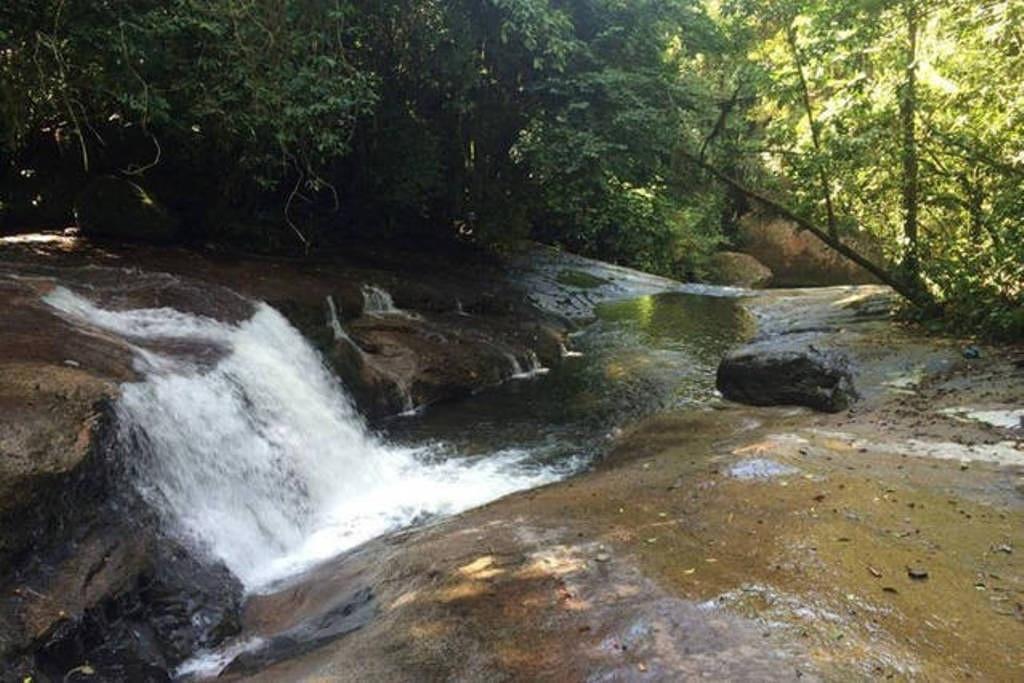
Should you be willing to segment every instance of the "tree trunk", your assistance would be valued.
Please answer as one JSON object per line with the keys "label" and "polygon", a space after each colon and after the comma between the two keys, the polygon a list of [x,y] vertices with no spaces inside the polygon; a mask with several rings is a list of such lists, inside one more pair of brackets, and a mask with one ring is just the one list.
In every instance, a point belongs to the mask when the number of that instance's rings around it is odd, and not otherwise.
{"label": "tree trunk", "polygon": [[682,157],[695,164],[730,187],[744,194],[752,200],[766,206],[780,216],[793,222],[800,228],[808,231],[839,254],[859,265],[906,299],[926,310],[934,310],[936,301],[919,283],[916,279],[907,279],[905,272],[894,273],[875,263],[830,234],[828,230],[820,227],[769,197],[746,187],[740,182],[715,168],[698,157],[685,152],[680,152]]}
{"label": "tree trunk", "polygon": [[814,115],[809,86],[805,74],[803,62],[797,43],[796,29],[791,26],[787,31],[787,38],[799,79],[803,101],[817,163],[819,164],[818,174],[821,185],[826,209],[827,225],[830,236],[835,240],[839,241],[838,227],[832,197],[832,182],[824,166],[820,165],[823,161],[819,127]]}
{"label": "tree trunk", "polygon": [[918,282],[919,272],[918,208],[919,190],[919,168],[917,147],[916,126],[917,94],[916,90],[917,70],[918,16],[913,1],[905,0],[904,7],[907,33],[906,78],[902,92],[900,107],[900,115],[902,134],[902,199],[904,219],[903,229],[905,242],[905,248],[902,267],[909,282]]}

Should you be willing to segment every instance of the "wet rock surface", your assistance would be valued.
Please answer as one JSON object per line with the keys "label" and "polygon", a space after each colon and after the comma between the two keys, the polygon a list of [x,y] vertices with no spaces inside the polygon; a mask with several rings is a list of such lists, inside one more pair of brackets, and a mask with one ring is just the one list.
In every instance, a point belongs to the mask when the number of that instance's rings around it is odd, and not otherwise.
{"label": "wet rock surface", "polygon": [[329,609],[323,610],[313,618],[309,618],[255,645],[233,658],[222,673],[229,675],[236,674],[247,675],[254,674],[279,662],[297,657],[325,646],[338,639],[367,625],[377,613],[375,595],[371,589],[364,588],[355,591],[351,596]]}
{"label": "wet rock surface", "polygon": [[196,560],[184,547],[152,530],[124,528],[111,521],[90,537],[75,543],[67,561],[54,565],[56,571],[50,581],[33,587],[20,586],[20,594],[26,596],[22,609],[27,627],[38,629],[23,647],[22,664],[13,666],[19,677],[33,674],[56,680],[65,679],[69,673],[86,665],[99,680],[169,680],[176,666],[200,648],[216,646],[238,632],[241,607],[241,585],[225,568]]}
{"label": "wet rock surface", "polygon": [[[1024,673],[1016,645],[1024,636],[1024,567],[1015,549],[1024,543],[1024,500],[1013,490],[1016,468],[974,461],[969,469],[907,448],[910,437],[936,442],[958,438],[963,425],[933,409],[947,387],[957,386],[960,400],[984,395],[1001,401],[1018,394],[1022,377],[1006,376],[1006,364],[997,360],[982,376],[965,364],[922,377],[920,409],[909,409],[901,393],[859,405],[854,414],[832,415],[740,406],[653,417],[623,435],[607,460],[593,473],[538,490],[520,493],[434,526],[380,539],[250,604],[245,631],[262,635],[293,628],[293,620],[315,620],[324,596],[351,594],[353,587],[372,585],[379,598],[380,614],[361,630],[249,676],[245,680],[529,680],[755,680],[901,678],[983,678],[1014,681]],[[889,371],[891,360],[863,339],[849,345],[871,378]],[[979,458],[997,432],[983,424],[962,438],[978,441]]]}
{"label": "wet rock surface", "polygon": [[[253,600],[247,616],[248,628],[259,634],[295,630],[288,623],[298,615],[307,623],[318,623],[317,595],[348,594],[351,586],[370,581],[378,586],[381,613],[359,630],[259,672],[246,672],[245,680],[496,680],[630,680],[650,677],[656,680],[705,677],[735,680],[777,680],[813,674],[813,667],[801,650],[764,637],[756,623],[711,606],[674,596],[639,571],[628,553],[602,551],[589,533],[575,534],[568,528],[542,523],[526,512],[535,495],[527,495],[421,532],[374,542],[344,562],[326,567],[275,593]],[[504,518],[510,507],[520,514]],[[230,666],[224,678],[234,681]]]}
{"label": "wet rock surface", "polygon": [[[839,415],[715,403],[714,409],[671,412],[637,423],[616,436],[612,452],[592,471],[562,483],[514,495],[450,519],[377,539],[247,602],[239,619],[237,584],[215,566],[196,567],[135,503],[106,496],[119,468],[93,467],[102,451],[103,402],[134,374],[124,345],[68,326],[37,306],[42,266],[36,253],[0,283],[19,295],[0,300],[0,313],[19,322],[2,342],[20,350],[1,366],[4,406],[29,432],[0,432],[5,448],[36,464],[40,480],[54,483],[38,504],[14,506],[44,512],[39,528],[57,530],[18,540],[10,554],[23,560],[0,586],[0,650],[7,678],[73,679],[89,676],[118,680],[163,680],[185,653],[222,652],[226,680],[675,680],[697,678],[739,680],[903,678],[1019,680],[1024,674],[1018,648],[1024,637],[1024,499],[1018,490],[1024,462],[1018,430],[963,415],[1017,409],[1023,377],[995,349],[983,348],[983,362],[961,358],[962,343],[929,339],[889,322],[878,288],[766,293],[750,302],[766,337],[803,327],[800,340],[850,356],[865,399]],[[517,294],[474,297],[434,275],[429,287],[402,288],[383,267],[339,274],[322,266],[244,262],[154,253],[139,259],[146,269],[182,272],[160,287],[137,286],[122,305],[187,300],[172,280],[242,288],[248,296],[272,300],[329,353],[340,343],[325,300],[330,295],[348,348],[364,365],[397,375],[403,349],[422,342],[425,356],[443,353],[449,336],[468,335],[463,314],[483,319],[481,336],[501,348],[542,350],[502,326],[517,317]],[[401,314],[367,315],[360,286],[370,280],[391,293]],[[219,320],[246,316],[245,306],[214,294],[202,307]],[[24,443],[74,443],[86,424],[85,451],[41,451]],[[51,502],[81,480],[83,496],[64,515]],[[580,311],[623,283],[607,277]],[[66,274],[81,254],[45,256]],[[553,293],[565,291],[556,270],[541,275]],[[33,344],[33,326],[41,326],[57,345]],[[34,398],[33,373],[41,373],[44,401]],[[121,271],[121,257],[90,257]],[[487,362],[505,373],[507,357],[495,355]],[[455,354],[476,353],[466,342],[452,345]],[[925,569],[928,579],[914,579],[907,568]]]}
{"label": "wet rock surface", "polygon": [[718,368],[716,382],[718,388],[726,398],[751,405],[800,405],[826,412],[838,412],[846,409],[857,399],[849,359],[840,352],[832,350],[820,350],[811,344],[801,344],[790,341],[783,345],[776,342],[764,342],[748,346],[725,355]]}
{"label": "wet rock surface", "polygon": [[[593,472],[538,490],[519,493],[440,524],[379,539],[250,604],[243,633],[274,634],[316,617],[325,596],[347,595],[360,586],[374,586],[381,610],[364,628],[250,676],[246,680],[495,680],[676,680],[698,678],[754,680],[964,677],[1014,680],[1024,673],[1016,645],[1024,636],[1024,572],[1017,549],[1024,540],[1024,500],[1014,487],[1024,467],[1024,453],[1003,428],[942,411],[945,406],[1012,405],[1024,379],[992,349],[985,368],[962,360],[956,343],[925,339],[874,314],[876,290],[772,293],[752,303],[766,330],[782,330],[789,311],[856,361],[866,398],[844,414],[815,414],[782,408],[727,405],[715,410],[668,413],[651,418],[620,435],[612,452]],[[966,470],[959,460],[940,457],[954,445],[975,458]],[[912,578],[907,567],[927,570],[927,580]]]}
{"label": "wet rock surface", "polygon": [[[113,409],[122,382],[138,381],[131,342],[150,350],[189,358],[201,368],[218,360],[222,352],[217,346],[172,339],[126,340],[58,314],[42,300],[59,286],[81,294],[105,310],[172,309],[236,325],[253,315],[252,299],[267,298],[318,344],[369,416],[381,416],[474,393],[547,362],[557,363],[567,323],[557,316],[541,312],[506,287],[494,267],[484,267],[477,280],[425,271],[426,264],[403,263],[400,269],[423,270],[404,279],[388,269],[391,256],[379,267],[338,268],[306,263],[217,260],[178,250],[99,248],[61,234],[43,241],[18,241],[4,248],[0,279],[0,410],[0,591],[0,662],[4,662],[2,680],[93,676],[108,680],[165,680],[189,654],[215,647],[237,631],[242,587],[226,569],[187,550],[164,533],[163,525],[136,495],[131,484],[132,446],[113,439]],[[312,632],[302,629],[274,640],[248,664],[254,668],[306,650],[309,642],[357,628],[373,609],[359,607],[354,618],[341,607]],[[365,310],[368,283],[394,295],[394,310]]]}
{"label": "wet rock surface", "polygon": [[112,680],[165,680],[171,667],[200,645],[214,645],[235,631],[241,596],[239,583],[223,569],[196,561],[179,545],[162,534],[157,523],[124,479],[125,454],[114,437],[112,402],[118,397],[120,383],[137,379],[130,348],[118,338],[70,324],[40,301],[55,285],[48,277],[19,274],[0,278],[0,347],[4,351],[0,366],[0,557],[0,680],[22,681],[29,675],[45,680],[63,680],[73,671]]}
{"label": "wet rock surface", "polygon": [[[167,307],[228,322],[239,322],[252,314],[251,300],[263,300],[283,313],[323,354],[352,392],[360,409],[371,418],[397,414],[437,402],[461,398],[540,366],[560,362],[563,338],[575,326],[557,311],[544,310],[527,298],[521,283],[515,286],[506,267],[474,255],[468,265],[463,258],[367,247],[327,259],[272,259],[140,246],[100,248],[86,240],[52,235],[50,240],[3,246],[4,271],[24,277],[60,282],[88,293],[100,305],[117,309]],[[395,311],[364,311],[368,288],[391,296]]]}

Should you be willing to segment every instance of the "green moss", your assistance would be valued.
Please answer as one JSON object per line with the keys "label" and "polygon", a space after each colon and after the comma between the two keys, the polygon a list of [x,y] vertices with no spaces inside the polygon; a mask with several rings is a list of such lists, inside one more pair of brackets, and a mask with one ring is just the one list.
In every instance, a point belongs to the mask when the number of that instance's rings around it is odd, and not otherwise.
{"label": "green moss", "polygon": [[556,279],[561,284],[568,286],[586,289],[592,289],[609,283],[611,281],[577,270],[564,270],[559,272]]}

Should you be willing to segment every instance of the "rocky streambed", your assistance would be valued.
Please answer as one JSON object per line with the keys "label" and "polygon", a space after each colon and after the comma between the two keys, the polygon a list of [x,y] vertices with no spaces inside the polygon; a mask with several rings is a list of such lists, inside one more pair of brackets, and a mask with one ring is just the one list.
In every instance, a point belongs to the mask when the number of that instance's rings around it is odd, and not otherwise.
{"label": "rocky streambed", "polygon": [[[170,675],[275,680],[579,680],[770,679],[886,676],[1019,678],[1022,673],[1024,554],[1021,433],[1022,374],[1005,351],[985,349],[965,359],[963,341],[932,339],[891,322],[886,290],[874,287],[779,291],[737,300],[735,290],[686,286],[546,250],[490,265],[368,249],[338,263],[289,262],[165,250],[98,248],[61,235],[3,244],[0,309],[0,452],[2,456],[0,653],[8,678],[164,680]],[[155,371],[139,358],[171,359],[197,377],[220,374],[258,300],[269,302],[311,341],[371,423],[364,452],[410,453],[421,488],[452,497],[451,506],[410,508],[369,540],[253,589],[219,560],[156,514],[131,454],[162,452],[127,442],[117,422],[121,393]],[[860,400],[825,416],[802,408],[742,407],[714,395],[715,369],[724,352],[751,339],[773,353],[843,354]],[[162,336],[147,310],[174,309],[189,324],[218,332],[200,341]],[[99,307],[88,324],[51,304],[60,286]],[[314,500],[318,486],[293,473],[301,499]],[[454,516],[446,514],[523,487],[530,489]],[[262,442],[275,443],[276,427],[256,424]],[[226,373],[228,385],[247,384],[260,378]],[[292,362],[284,352],[267,369]]]}
{"label": "rocky streambed", "polygon": [[[985,348],[980,359],[964,359],[962,341],[929,339],[882,316],[883,289],[838,289],[771,293],[748,301],[765,337],[790,350],[796,342],[783,332],[813,323],[814,330],[795,330],[803,342],[850,358],[862,400],[836,414],[813,413],[803,408],[747,407],[721,402],[663,413],[639,422],[616,438],[610,454],[591,471],[566,481],[512,496],[428,527],[380,539],[248,603],[244,624],[252,654],[235,657],[225,674],[229,679],[288,680],[680,680],[702,677],[723,680],[969,679],[1015,680],[1024,672],[1019,643],[1024,641],[1024,569],[1020,555],[1024,537],[1024,456],[1019,418],[1023,375],[1008,353]],[[316,624],[333,598],[372,594],[372,616],[345,637],[318,643],[314,649],[288,647],[273,634],[294,632],[296,623]]]}

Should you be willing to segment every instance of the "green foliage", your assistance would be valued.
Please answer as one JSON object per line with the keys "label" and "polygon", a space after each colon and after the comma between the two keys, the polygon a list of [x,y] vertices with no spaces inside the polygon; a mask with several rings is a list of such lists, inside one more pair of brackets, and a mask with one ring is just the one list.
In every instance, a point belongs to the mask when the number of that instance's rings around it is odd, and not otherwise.
{"label": "green foliage", "polygon": [[[262,2],[176,0],[127,3],[46,1],[2,9],[0,24],[17,28],[17,34],[8,34],[2,72],[3,116],[9,140],[16,142],[33,128],[48,128],[60,137],[77,139],[83,166],[104,147],[112,128],[139,129],[154,137],[164,154],[202,155],[206,163],[230,164],[229,176],[248,178],[264,189],[297,176],[312,189],[328,182],[322,177],[329,163],[347,153],[356,118],[374,107],[376,100],[374,75],[352,67],[346,52],[356,37],[348,26],[346,6],[310,0]],[[143,146],[134,165],[149,163],[155,145]]]}
{"label": "green foliage", "polygon": [[[866,232],[880,238],[894,271],[906,258],[910,244],[904,231],[905,147],[900,118],[909,72],[916,76],[914,140],[918,166],[919,278],[956,324],[1000,336],[1012,335],[1024,304],[1024,243],[1020,218],[1024,205],[1024,88],[1024,37],[1021,33],[1024,3],[1014,0],[978,4],[964,0],[843,2],[792,0],[770,4],[735,0],[725,4],[724,17],[734,38],[753,57],[743,65],[753,103],[745,112],[745,122],[753,133],[723,154],[756,157],[763,165],[757,184],[775,191],[800,214],[827,225],[826,188],[834,203],[840,234]],[[917,60],[910,66],[907,59],[908,15],[918,21]]]}
{"label": "green foliage", "polygon": [[[536,92],[541,101],[540,111],[519,135],[513,153],[541,200],[536,212],[537,233],[545,239],[560,242],[578,251],[675,276],[690,276],[718,241],[717,217],[698,210],[695,200],[704,186],[680,175],[673,161],[679,145],[687,141],[687,128],[704,86],[695,66],[696,54],[712,45],[716,29],[697,3],[647,0],[634,3],[594,2],[574,4],[573,22],[580,40],[565,69],[537,84]],[[713,212],[720,202],[714,201],[705,207]]]}
{"label": "green foliage", "polygon": [[[1024,296],[1024,156],[1024,1],[780,0],[273,0],[40,0],[0,5],[0,149],[8,182],[26,169],[66,167],[72,188],[84,174],[128,174],[176,207],[202,206],[205,233],[276,244],[295,235],[265,228],[286,222],[302,234],[325,240],[333,230],[465,239],[496,247],[529,236],[612,260],[679,277],[700,276],[707,256],[722,245],[747,201],[681,159],[696,157],[771,195],[855,245],[863,234],[884,245],[890,271],[912,275],[961,325],[1005,336],[1019,333]],[[46,167],[37,157],[56,146],[58,160]],[[908,65],[909,34],[917,35],[916,58]],[[920,229],[909,230],[912,203]]]}

